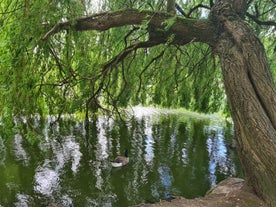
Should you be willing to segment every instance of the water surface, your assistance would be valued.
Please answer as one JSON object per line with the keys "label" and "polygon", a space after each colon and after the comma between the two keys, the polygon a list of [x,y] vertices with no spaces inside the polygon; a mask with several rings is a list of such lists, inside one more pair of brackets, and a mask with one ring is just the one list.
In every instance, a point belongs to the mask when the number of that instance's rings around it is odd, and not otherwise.
{"label": "water surface", "polygon": [[[54,118],[49,117],[44,125],[37,119],[37,129],[42,131],[43,136],[37,144],[31,145],[19,134],[12,138],[0,138],[0,206],[14,206],[18,207],[37,206],[47,206],[52,203],[60,204],[64,206],[80,206],[121,207],[134,205],[140,203],[156,202],[160,199],[170,200],[174,194],[192,198],[204,195],[210,188],[223,179],[230,176],[241,176],[240,169],[236,152],[227,147],[233,136],[231,124],[227,123],[215,116],[196,115],[179,111],[159,110],[151,108],[134,107],[135,117],[125,122],[111,118],[101,117],[91,119],[90,128],[86,130],[83,122],[71,117],[66,117],[58,122],[54,123]],[[110,161],[116,156],[123,153],[126,147],[129,151],[130,163],[126,166],[117,169],[111,168]]]}

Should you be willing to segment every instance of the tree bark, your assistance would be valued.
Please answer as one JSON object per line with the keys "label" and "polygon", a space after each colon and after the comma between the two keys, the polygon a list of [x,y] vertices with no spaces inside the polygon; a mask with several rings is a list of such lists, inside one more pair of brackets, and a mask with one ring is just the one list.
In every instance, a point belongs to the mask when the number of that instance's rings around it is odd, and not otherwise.
{"label": "tree bark", "polygon": [[220,58],[226,91],[235,128],[235,134],[238,141],[239,153],[245,177],[248,182],[259,196],[263,198],[270,206],[276,206],[276,194],[275,190],[276,182],[276,104],[276,90],[270,73],[268,64],[263,46],[253,32],[243,21],[238,14],[231,10],[231,5],[225,1],[221,1],[213,11],[213,17],[220,31],[220,35],[217,47],[217,51]]}
{"label": "tree bark", "polygon": [[124,10],[113,12],[106,12],[94,15],[87,17],[80,18],[73,21],[67,21],[56,24],[53,28],[46,33],[42,39],[46,40],[52,35],[62,30],[67,29],[71,29],[77,31],[81,31],[94,30],[103,31],[107,30],[111,28],[145,23],[147,24],[150,35],[156,38],[162,38],[160,39],[153,40],[161,43],[165,43],[169,37],[173,34],[175,35],[172,44],[184,45],[192,41],[195,42],[201,42],[206,43],[212,45],[216,40],[216,33],[214,33],[213,28],[209,20],[199,19],[185,19],[181,17],[175,18],[175,23],[168,28],[166,28],[166,23],[170,18],[174,18],[174,16],[169,14],[160,12],[142,11],[133,9],[129,10]]}

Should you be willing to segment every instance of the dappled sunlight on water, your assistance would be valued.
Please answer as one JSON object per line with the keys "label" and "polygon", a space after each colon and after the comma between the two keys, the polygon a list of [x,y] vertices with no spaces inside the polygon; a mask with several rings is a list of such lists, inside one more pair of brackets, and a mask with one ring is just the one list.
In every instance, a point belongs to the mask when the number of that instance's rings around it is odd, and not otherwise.
{"label": "dappled sunlight on water", "polygon": [[209,155],[209,172],[210,174],[209,177],[212,188],[216,183],[216,169],[219,168],[221,172],[227,172],[226,166],[232,163],[227,163],[227,150],[224,141],[222,128],[217,126],[215,127],[207,127],[208,138],[207,141],[207,147]]}
{"label": "dappled sunlight on water", "polygon": [[14,206],[19,207],[29,207],[29,204],[31,197],[27,195],[21,194],[17,194],[16,196],[16,200],[17,200],[14,204]]}
{"label": "dappled sunlight on water", "polygon": [[[89,129],[85,131],[85,123],[73,117],[68,116],[55,123],[55,117],[49,117],[42,127],[38,119],[36,125],[44,136],[37,144],[30,145],[20,134],[16,134],[14,138],[6,140],[0,139],[0,170],[0,190],[1,194],[0,201],[0,206],[46,206],[52,203],[59,204],[63,206],[128,206],[144,202],[153,202],[163,199],[170,200],[172,195],[180,195],[190,198],[201,196],[212,186],[226,177],[241,175],[235,151],[228,149],[225,140],[232,137],[231,126],[226,126],[222,120],[212,121],[218,117],[198,116],[181,112],[151,108],[137,107],[132,109],[136,117],[130,118],[125,122],[114,118],[100,117],[91,119]],[[121,168],[112,168],[109,162],[118,155],[123,155],[124,149],[129,149],[130,164]]]}
{"label": "dappled sunlight on water", "polygon": [[14,138],[14,153],[17,159],[17,160],[21,160],[26,165],[28,165],[29,160],[27,156],[27,154],[25,150],[22,145],[23,139],[21,135],[20,134],[16,134]]}
{"label": "dappled sunlight on water", "polygon": [[50,162],[49,160],[45,160],[45,161],[42,166],[40,166],[36,169],[35,176],[35,183],[34,190],[44,195],[48,196],[52,195],[53,192],[58,190],[59,188],[59,176],[57,171],[50,168],[49,164]]}

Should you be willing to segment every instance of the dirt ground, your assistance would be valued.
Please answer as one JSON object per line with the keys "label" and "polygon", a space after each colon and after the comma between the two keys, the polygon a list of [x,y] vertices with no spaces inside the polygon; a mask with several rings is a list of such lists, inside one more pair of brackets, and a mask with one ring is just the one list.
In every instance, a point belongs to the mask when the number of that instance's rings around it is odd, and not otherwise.
{"label": "dirt ground", "polygon": [[179,197],[177,196],[169,202],[170,201],[161,200],[160,202],[153,204],[140,204],[132,207],[267,207],[261,199],[256,196],[252,190],[248,187],[243,179],[235,178],[229,178],[219,183],[216,187],[211,190],[203,197],[192,199],[186,199],[183,197]]}

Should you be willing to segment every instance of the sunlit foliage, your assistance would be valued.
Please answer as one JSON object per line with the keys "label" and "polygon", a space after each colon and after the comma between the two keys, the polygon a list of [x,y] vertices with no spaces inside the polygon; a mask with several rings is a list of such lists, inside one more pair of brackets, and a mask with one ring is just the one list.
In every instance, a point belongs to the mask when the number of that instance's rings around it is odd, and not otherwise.
{"label": "sunlit foliage", "polygon": [[[83,32],[65,31],[57,33],[48,41],[42,41],[43,35],[56,23],[95,13],[101,11],[129,9],[134,8],[142,10],[166,11],[166,0],[150,1],[122,0],[118,1],[66,0],[43,0],[39,1],[21,0],[6,0],[1,2],[0,9],[0,103],[1,124],[5,123],[5,129],[15,128],[14,119],[21,120],[24,116],[28,122],[28,117],[38,114],[42,115],[51,114],[58,115],[70,113],[82,112],[88,115],[99,111],[112,113],[119,112],[119,108],[138,104],[168,107],[181,107],[202,112],[214,112],[225,109],[226,105],[222,79],[217,58],[212,48],[206,45],[192,42],[184,46],[171,46],[169,41],[165,44],[146,49],[140,49],[128,55],[123,61],[115,62],[113,58],[127,47],[148,38],[147,25],[136,25],[112,29],[100,33],[95,31]],[[276,80],[275,63],[275,29],[252,19],[247,21],[255,27],[265,46],[274,77]],[[188,18],[208,18],[209,9],[211,8],[210,1],[176,1],[178,7],[177,15],[182,15]],[[272,12],[275,7],[270,1],[252,1],[248,11],[252,16],[261,17],[261,21],[274,20],[276,15]]]}

